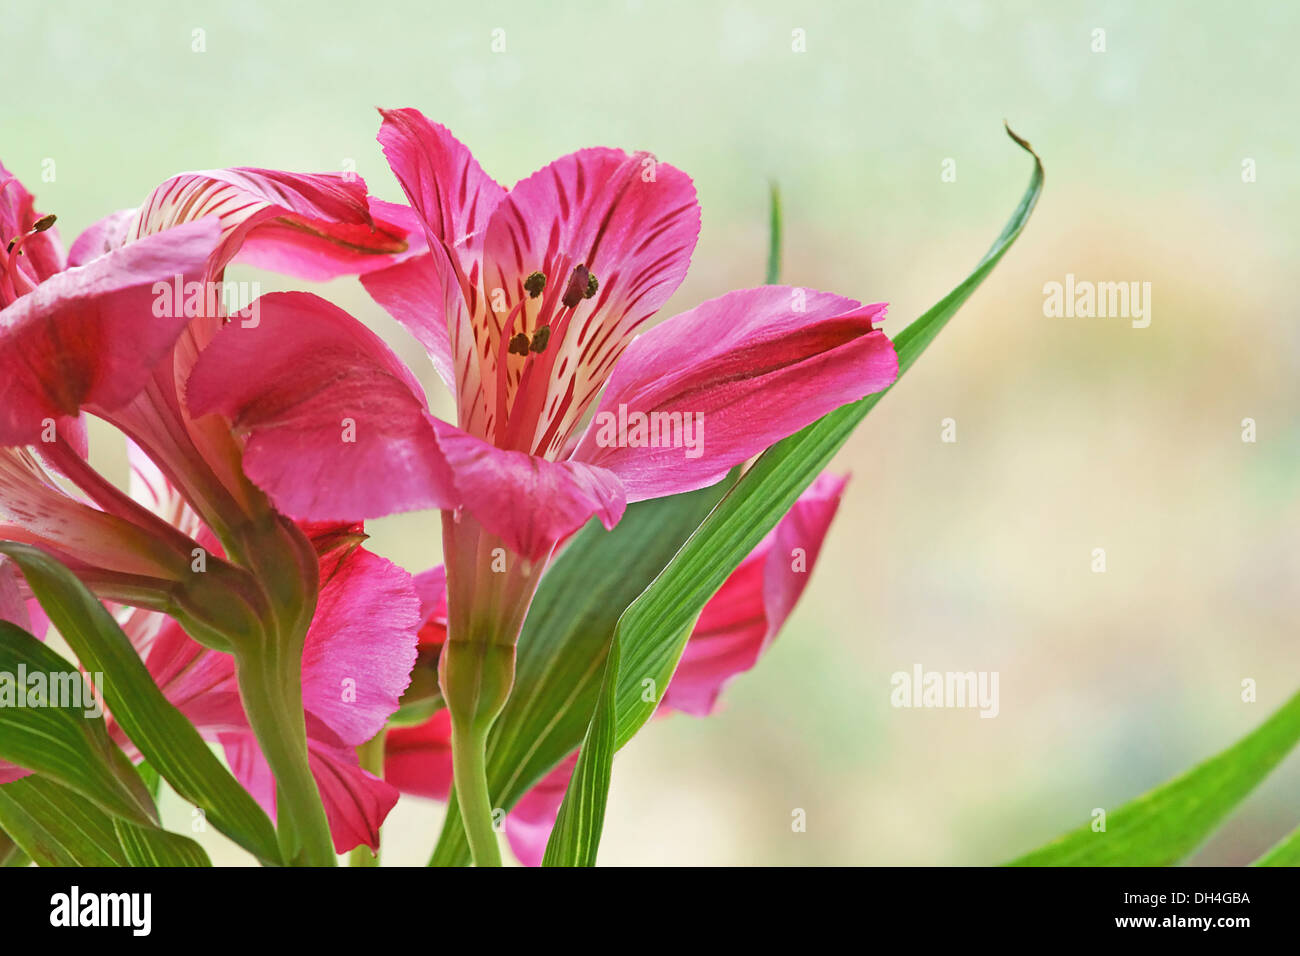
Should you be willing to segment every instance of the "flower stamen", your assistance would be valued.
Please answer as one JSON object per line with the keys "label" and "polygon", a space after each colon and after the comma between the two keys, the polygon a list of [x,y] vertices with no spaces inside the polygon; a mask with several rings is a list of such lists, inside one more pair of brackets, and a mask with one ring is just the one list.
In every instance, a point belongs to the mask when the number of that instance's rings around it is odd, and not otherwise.
{"label": "flower stamen", "polygon": [[54,225],[57,217],[51,213],[41,217],[34,222],[32,227],[27,233],[11,238],[4,248],[7,258],[2,264],[3,270],[0,275],[4,280],[4,287],[14,298],[32,291],[36,285],[18,265],[18,258],[22,253],[22,248],[26,241]]}
{"label": "flower stamen", "polygon": [[588,298],[595,293],[592,284],[592,277],[584,264],[579,264],[574,270],[569,280],[562,298],[562,304],[567,308],[575,308],[583,298]]}

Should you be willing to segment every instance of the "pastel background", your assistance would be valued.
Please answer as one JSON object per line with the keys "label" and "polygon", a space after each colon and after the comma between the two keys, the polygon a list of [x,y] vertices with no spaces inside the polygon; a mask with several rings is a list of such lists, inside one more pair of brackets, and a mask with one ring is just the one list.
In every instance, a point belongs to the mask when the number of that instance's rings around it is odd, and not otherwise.
{"label": "pastel background", "polygon": [[[1248,731],[1300,686],[1296,649],[1300,570],[1300,351],[1293,271],[1300,244],[1298,6],[1278,3],[1149,3],[441,2],[4,2],[0,24],[9,90],[0,107],[0,156],[58,217],[65,241],[107,211],[138,204],[154,184],[182,169],[235,165],[359,171],[380,196],[400,197],[375,141],[376,105],[417,106],[455,131],[500,181],[513,182],[562,153],[596,143],[647,149],[694,175],[705,217],[692,271],[668,313],[763,278],[768,180],[779,181],[787,205],[785,281],[889,303],[895,333],[961,279],[1000,229],[1028,179],[1031,164],[1000,129],[1004,117],[1039,150],[1048,168],[1045,197],[1020,242],[918,365],[855,434],[836,464],[855,476],[805,599],[770,655],[731,687],[719,716],[655,721],[617,760],[602,862],[613,864],[990,864],[1013,857],[1172,776]],[[1194,862],[1248,862],[1297,823],[1300,759],[1292,756]],[[889,675],[919,663],[929,670],[998,671],[1001,714],[891,709]],[[1077,279],[1152,283],[1152,323],[1043,316],[1043,283]],[[440,559],[434,515],[375,522],[374,547],[417,572]],[[403,799],[384,833],[389,863],[423,863],[442,813],[435,804]],[[375,327],[438,388],[418,346],[349,279],[319,289]],[[99,430],[96,459],[124,475],[121,451]],[[188,829],[188,811],[176,800],[164,807],[172,826]],[[209,832],[219,863],[246,859]],[[273,276],[234,272],[271,290],[285,285]],[[793,809],[807,811],[807,833],[791,833]],[[942,419],[956,420],[957,442],[940,441]],[[1258,702],[1240,700],[1245,678],[1258,681]],[[1242,442],[1242,419],[1257,422],[1257,442]],[[1106,573],[1092,572],[1093,548],[1105,548]],[[505,52],[492,53],[492,30],[505,30]],[[955,160],[956,182],[941,181],[944,160]],[[793,30],[805,30],[806,53],[792,50]],[[43,160],[54,159],[55,181],[41,182]]]}

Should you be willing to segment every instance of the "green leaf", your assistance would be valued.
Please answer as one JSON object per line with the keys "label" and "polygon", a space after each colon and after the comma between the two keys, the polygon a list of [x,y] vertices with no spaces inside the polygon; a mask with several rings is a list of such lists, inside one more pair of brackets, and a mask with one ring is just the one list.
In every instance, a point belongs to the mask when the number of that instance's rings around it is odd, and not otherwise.
{"label": "green leaf", "polygon": [[212,825],[267,864],[280,865],[282,861],[274,829],[265,812],[214,755],[192,724],[165,698],[130,642],[112,616],[68,569],[33,546],[3,541],[0,550],[18,565],[48,616],[88,672],[105,675],[101,692],[115,719],[145,757],[182,798],[203,809]]}
{"label": "green leaf", "polygon": [[140,827],[119,819],[114,819],[114,829],[129,866],[154,867],[211,867],[211,862],[205,850],[197,843],[189,838],[154,827]]}
{"label": "green leaf", "polygon": [[782,219],[779,187],[774,182],[770,187],[769,246],[765,283],[770,285],[779,283],[781,271],[782,233]]}
{"label": "green leaf", "polygon": [[32,862],[30,857],[7,834],[0,831],[0,868],[14,868],[25,867]]}
{"label": "green leaf", "polygon": [[[614,639],[621,650],[613,705],[614,751],[623,746],[653,713],[658,702],[644,700],[641,688],[647,679],[662,690],[670,679],[694,623],[705,604],[750,551],[761,541],[826,465],[888,389],[841,408],[770,448],[742,477],[641,596],[634,601],[619,621]],[[1044,177],[1042,164],[1029,145],[1008,128],[1008,135],[1035,158],[1030,183],[1010,220],[973,272],[944,298],[895,338],[900,379],[999,261],[1023,229],[1041,193]],[[602,751],[592,756],[593,765],[583,777],[584,793],[571,786],[564,803],[603,800],[608,788],[612,751]],[[600,835],[583,832],[581,859],[594,860],[594,842]],[[612,719],[598,708],[592,719],[597,723]],[[595,814],[588,807],[582,810],[583,820],[594,820]]]}
{"label": "green leaf", "polygon": [[[611,637],[619,616],[663,567],[730,486],[732,477],[708,489],[630,505],[615,529],[606,532],[595,519],[577,534],[547,571],[532,604],[519,641],[515,683],[508,703],[492,727],[487,748],[487,774],[494,807],[510,809],[529,788],[581,744],[600,688]],[[438,844],[429,865],[458,867],[471,861],[453,794]]]}
{"label": "green leaf", "polygon": [[0,825],[20,848],[39,866],[117,867],[129,865],[114,828],[113,819],[75,792],[39,775],[32,775],[0,787]]}
{"label": "green leaf", "polygon": [[1297,828],[1279,843],[1252,864],[1256,866],[1282,866],[1291,867],[1300,866],[1300,828]]}
{"label": "green leaf", "polygon": [[[96,706],[91,689],[76,667],[26,632],[6,621],[0,621],[0,759],[45,775],[82,795],[106,812],[145,825],[153,823],[153,803],[138,776],[116,744],[110,739],[102,716],[87,716]],[[41,682],[40,697],[32,699],[34,678]]]}
{"label": "green leaf", "polygon": [[22,851],[40,866],[107,867],[144,866],[210,866],[206,852],[195,842],[183,836],[165,831],[153,824],[138,825],[108,814],[88,802],[77,792],[41,775],[35,774],[0,787],[0,824]]}
{"label": "green leaf", "polygon": [[1222,752],[1175,779],[1107,814],[1105,832],[1094,832],[1089,823],[1010,863],[1016,866],[1165,866],[1177,863],[1196,849],[1237,804],[1241,802],[1300,741],[1300,694],[1296,695],[1256,730]]}
{"label": "green leaf", "polygon": [[619,647],[616,639],[610,650],[595,713],[582,742],[580,754],[544,854],[542,866],[594,866],[604,820],[610,777],[603,769],[611,764],[615,748],[615,732],[614,713]]}
{"label": "green leaf", "polygon": [[142,761],[135,767],[145,787],[154,800],[157,800],[161,787],[161,778],[157,771],[146,761]]}

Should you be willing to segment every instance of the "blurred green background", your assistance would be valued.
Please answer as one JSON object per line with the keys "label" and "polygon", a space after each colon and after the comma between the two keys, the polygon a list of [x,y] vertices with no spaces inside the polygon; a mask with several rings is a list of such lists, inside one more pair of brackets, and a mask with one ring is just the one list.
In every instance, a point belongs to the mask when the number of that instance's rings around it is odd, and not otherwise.
{"label": "blurred green background", "polygon": [[[759,669],[734,682],[717,717],[656,720],[616,761],[603,863],[982,864],[1011,858],[1166,779],[1245,733],[1300,686],[1296,649],[1300,519],[1300,352],[1294,286],[1299,214],[1299,6],[1275,3],[854,3],[736,2],[478,3],[12,2],[0,21],[9,91],[0,107],[0,157],[59,218],[65,242],[105,212],[138,204],[157,182],[182,169],[238,165],[360,172],[382,197],[401,197],[375,142],[376,106],[416,106],[454,131],[499,181],[510,183],[565,152],[597,143],[648,149],[694,176],[705,216],[692,271],[667,313],[763,278],[768,180],[780,182],[787,206],[785,281],[891,304],[892,334],[959,282],[1000,229],[1027,182],[1031,164],[1001,131],[1004,117],[1039,150],[1047,166],[1047,192],[1020,242],[918,365],[857,432],[836,463],[855,477],[803,603]],[[1251,860],[1299,821],[1300,758],[1293,757],[1198,856],[1200,864]],[[891,709],[889,675],[919,663],[928,670],[999,671],[1002,713]],[[1152,283],[1152,325],[1134,330],[1126,319],[1045,318],[1042,285],[1066,277]],[[416,572],[440,560],[436,517],[423,514],[373,523],[374,547]],[[384,831],[388,863],[423,863],[442,814],[436,805],[404,798]],[[349,279],[319,290],[375,326],[440,391],[419,347]],[[96,454],[120,475],[123,462],[103,433]],[[807,810],[807,833],[791,833],[792,809]],[[1245,678],[1258,681],[1258,702],[1240,700]],[[241,859],[208,833],[219,862]],[[1107,572],[1092,572],[1093,548],[1106,549]],[[956,420],[957,442],[940,441],[944,418]],[[1257,421],[1258,441],[1241,441],[1246,417]],[[179,829],[189,818],[178,802],[168,812]],[[494,29],[505,30],[505,52],[492,52]],[[54,182],[40,181],[44,160],[55,160]]]}

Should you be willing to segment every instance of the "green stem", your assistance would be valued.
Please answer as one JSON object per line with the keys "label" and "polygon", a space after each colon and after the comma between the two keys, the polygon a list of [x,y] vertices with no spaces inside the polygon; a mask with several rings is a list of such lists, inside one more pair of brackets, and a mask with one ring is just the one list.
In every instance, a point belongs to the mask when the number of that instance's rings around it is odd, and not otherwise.
{"label": "green stem", "polygon": [[[356,748],[359,763],[363,769],[382,779],[383,775],[386,737],[386,729],[382,729],[374,738]],[[371,851],[367,844],[361,843],[349,852],[348,863],[349,867],[378,867],[380,863],[380,850]]]}
{"label": "green stem", "polygon": [[[508,699],[514,678],[515,647],[525,615],[546,561],[529,561],[509,552],[500,539],[486,531],[474,518],[443,512],[443,539],[447,578],[448,632],[439,661],[439,685],[451,720],[453,779],[461,816],[474,863],[479,866],[502,865],[486,771],[486,749],[489,731]],[[504,555],[505,567],[497,564]]]}
{"label": "green stem", "polygon": [[242,656],[238,662],[239,685],[246,713],[276,782],[278,833],[286,861],[293,865],[336,866],[337,861],[322,801],[309,764],[302,696],[300,654],[286,660],[278,655],[273,640],[259,654]]}
{"label": "green stem", "polygon": [[453,778],[460,812],[474,864],[480,867],[500,867],[502,863],[499,844],[494,826],[493,813],[486,775],[486,731],[476,731],[473,726],[465,727],[452,711],[452,744]]}

